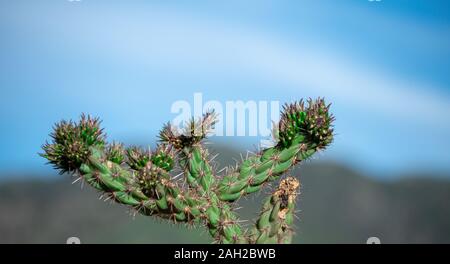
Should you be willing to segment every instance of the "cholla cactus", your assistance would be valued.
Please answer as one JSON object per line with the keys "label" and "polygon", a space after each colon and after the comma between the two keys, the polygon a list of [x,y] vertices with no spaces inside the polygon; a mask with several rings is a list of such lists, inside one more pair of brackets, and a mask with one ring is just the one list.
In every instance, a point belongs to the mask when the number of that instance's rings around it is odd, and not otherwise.
{"label": "cholla cactus", "polygon": [[[168,123],[160,132],[160,141],[155,151],[145,151],[137,147],[124,148],[121,144],[114,143],[108,144],[98,119],[83,115],[78,123],[63,121],[55,125],[51,142],[44,145],[42,155],[61,173],[69,173],[77,176],[118,203],[123,204],[144,215],[164,218],[170,221],[205,226],[216,242],[223,243],[290,243],[293,233],[292,229],[296,197],[301,183],[293,177],[287,177],[281,180],[278,186],[264,203],[254,227],[245,231],[233,209],[235,201],[244,196],[259,191],[267,184],[277,180],[291,168],[329,145],[333,139],[333,124],[334,118],[329,112],[329,106],[320,98],[316,100],[308,100],[306,106],[303,101],[285,106],[282,112],[278,129],[277,144],[245,159],[239,166],[228,169],[223,176],[212,167],[210,155],[202,142],[216,121],[214,112],[207,113],[199,120],[191,120],[183,133],[176,132]],[[181,169],[182,177],[173,176],[176,168]]]}

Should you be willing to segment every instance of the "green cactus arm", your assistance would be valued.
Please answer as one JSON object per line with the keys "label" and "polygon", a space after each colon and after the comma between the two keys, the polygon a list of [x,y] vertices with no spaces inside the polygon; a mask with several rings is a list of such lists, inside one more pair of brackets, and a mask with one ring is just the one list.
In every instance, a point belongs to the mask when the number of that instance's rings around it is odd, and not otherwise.
{"label": "green cactus arm", "polygon": [[68,172],[77,175],[86,182],[98,190],[103,192],[119,203],[135,207],[143,203],[149,211],[154,209],[154,201],[142,193],[132,173],[119,165],[123,160],[123,156],[121,152],[121,146],[115,144],[107,145],[102,129],[99,128],[100,121],[84,115],[83,114],[79,123],[63,121],[56,124],[51,135],[52,139],[51,143],[47,143],[43,146],[44,152],[40,155],[47,158],[49,162],[62,173]]}
{"label": "green cactus arm", "polygon": [[284,107],[279,125],[278,142],[276,146],[266,149],[257,154],[246,159],[235,169],[218,183],[217,193],[219,198],[224,201],[234,201],[243,196],[260,190],[264,184],[277,179],[287,171],[300,162],[310,157],[318,151],[323,149],[331,143],[333,139],[333,124],[334,118],[329,112],[329,105],[326,105],[324,100],[320,98],[314,101],[309,99],[306,108],[302,101]]}
{"label": "green cactus arm", "polygon": [[295,201],[299,186],[299,181],[292,177],[288,177],[280,182],[278,189],[269,197],[268,197],[264,203],[261,211],[250,237],[250,243],[265,244],[281,243],[285,244],[291,242],[293,231],[292,227],[295,207]]}
{"label": "green cactus arm", "polygon": [[[52,136],[54,141],[43,146],[44,151],[42,155],[60,171],[79,175],[83,180],[118,203],[130,206],[140,213],[147,215],[154,215],[164,218],[170,219],[175,222],[202,223],[207,226],[212,236],[220,243],[246,243],[245,236],[231,207],[221,202],[210,188],[214,179],[211,168],[206,157],[201,154],[203,151],[199,145],[193,145],[185,161],[190,165],[185,168],[192,175],[196,173],[205,177],[196,178],[202,192],[198,188],[182,189],[177,182],[172,180],[169,171],[174,167],[174,153],[169,146],[162,144],[152,153],[146,153],[136,147],[129,148],[125,151],[121,145],[114,144],[108,145],[100,128],[98,119],[83,116],[79,123],[61,121],[55,126],[55,130]],[[191,181],[192,186],[198,184]]]}
{"label": "green cactus arm", "polygon": [[201,145],[195,145],[190,147],[185,147],[184,150],[187,155],[181,155],[180,163],[185,165],[184,168],[187,181],[191,186],[200,186],[196,190],[203,195],[209,197],[209,208],[207,209],[208,225],[211,235],[220,243],[245,243],[247,242],[237,216],[233,211],[232,207],[218,198],[213,188],[215,187],[215,177],[208,159],[208,155]]}
{"label": "green cactus arm", "polygon": [[[177,183],[172,181],[169,172],[173,166],[173,161],[170,151],[162,145],[153,153],[144,154],[139,148],[132,147],[125,153],[121,145],[115,144],[107,145],[105,138],[99,126],[99,121],[83,115],[79,123],[62,121],[56,125],[52,137],[54,142],[43,145],[44,153],[40,154],[63,173],[68,172],[77,175],[94,188],[104,193],[110,198],[117,202],[128,206],[145,215],[155,215],[178,222],[200,222],[204,217],[203,205],[207,203],[205,199],[201,199],[191,192],[182,190]],[[124,163],[128,164],[127,168]]]}
{"label": "green cactus arm", "polygon": [[205,149],[199,144],[188,147],[185,147],[180,151],[179,164],[183,171],[187,182],[191,188],[198,188],[199,192],[203,193],[207,193],[211,192],[211,189],[215,183],[215,177],[211,166],[207,158],[208,154],[206,149]]}
{"label": "green cactus arm", "polygon": [[215,117],[214,112],[208,112],[198,121],[192,120],[186,125],[187,129],[181,134],[177,135],[173,128],[168,124],[160,133],[160,137],[164,144],[168,144],[178,151],[178,162],[184,173],[184,177],[190,189],[194,191],[201,197],[208,197],[205,213],[205,219],[210,233],[218,243],[248,243],[247,239],[239,223],[238,217],[233,211],[231,206],[220,200],[214,190],[215,186],[215,176],[212,168],[210,164],[207,149],[204,149],[201,143],[215,122]]}
{"label": "green cactus arm", "polygon": [[106,193],[117,202],[135,207],[144,204],[150,209],[154,209],[154,201],[143,193],[134,175],[117,164],[111,161],[106,158],[101,147],[95,146],[89,148],[90,154],[85,162],[80,165],[78,174],[86,182],[98,190]]}
{"label": "green cactus arm", "polygon": [[[98,175],[87,182],[91,185],[106,193],[116,201],[123,204],[131,206],[144,215],[155,215],[164,218],[170,219],[175,222],[200,223],[203,218],[205,209],[202,207],[206,202],[198,197],[193,193],[181,189],[176,182],[173,182],[168,172],[164,169],[157,166],[151,161],[147,162],[145,166],[137,171],[132,172],[125,170],[118,165],[109,162],[101,163],[101,150],[92,148],[88,163],[84,163],[80,169],[84,178],[88,179],[89,175]],[[120,170],[120,174],[115,173]]]}
{"label": "green cactus arm", "polygon": [[282,149],[277,146],[263,150],[260,154],[248,158],[235,170],[231,173],[225,176],[218,184],[217,192],[220,199],[224,201],[234,201],[245,195],[259,191],[267,183],[276,180],[283,174],[302,160],[306,159],[313,155],[316,151],[315,145],[306,145],[303,135],[299,135],[293,140],[292,145],[288,148]]}

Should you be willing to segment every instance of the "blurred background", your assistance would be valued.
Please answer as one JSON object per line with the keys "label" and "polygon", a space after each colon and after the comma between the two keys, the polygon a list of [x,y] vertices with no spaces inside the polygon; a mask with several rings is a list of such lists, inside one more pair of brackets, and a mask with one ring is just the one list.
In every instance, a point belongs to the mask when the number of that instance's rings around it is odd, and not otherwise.
{"label": "blurred background", "polygon": [[[450,117],[450,2],[433,0],[261,1],[151,1],[78,0],[0,1],[0,243],[64,243],[68,237],[77,236],[84,243],[210,243],[209,235],[202,230],[189,230],[140,216],[131,217],[126,208],[97,200],[99,194],[86,186],[82,190],[66,175],[59,175],[37,154],[51,131],[52,125],[61,119],[77,119],[82,112],[101,117],[109,140],[154,147],[157,133],[163,123],[174,118],[171,107],[178,100],[193,102],[194,92],[202,93],[204,101],[213,100],[221,102],[241,100],[289,102],[303,98],[324,96],[336,117],[334,145],[293,172],[302,182],[295,243],[365,243],[368,237],[379,237],[382,243],[450,243]],[[219,160],[224,166],[239,158],[239,153],[251,150],[264,138],[260,136],[212,137],[213,152],[220,152]],[[263,193],[243,201],[242,217],[247,219],[255,217]]]}

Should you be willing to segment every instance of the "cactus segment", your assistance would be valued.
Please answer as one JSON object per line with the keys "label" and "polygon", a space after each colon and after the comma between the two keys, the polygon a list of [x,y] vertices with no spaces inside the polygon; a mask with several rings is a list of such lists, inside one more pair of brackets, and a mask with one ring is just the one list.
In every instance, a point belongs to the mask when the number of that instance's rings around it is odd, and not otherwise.
{"label": "cactus segment", "polygon": [[260,244],[267,243],[290,243],[293,233],[292,228],[295,205],[295,201],[300,184],[298,180],[292,177],[288,177],[280,182],[279,186],[272,196],[267,198],[263,206],[259,217],[250,237],[250,243],[256,243]]}

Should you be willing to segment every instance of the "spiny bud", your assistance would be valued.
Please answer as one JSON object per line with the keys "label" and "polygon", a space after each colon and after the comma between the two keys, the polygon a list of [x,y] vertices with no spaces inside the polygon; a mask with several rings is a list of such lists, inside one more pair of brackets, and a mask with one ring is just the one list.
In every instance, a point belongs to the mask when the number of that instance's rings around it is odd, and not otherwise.
{"label": "spiny bud", "polygon": [[308,100],[308,105],[307,114],[304,122],[305,126],[304,130],[307,135],[308,139],[316,144],[319,149],[325,147],[331,143],[333,139],[333,124],[332,124],[335,119],[329,112],[330,105],[326,105],[323,98],[319,98],[314,101],[311,99]]}
{"label": "spiny bud", "polygon": [[120,165],[124,162],[125,158],[124,152],[123,145],[118,143],[113,142],[112,144],[108,145],[107,149],[106,150],[106,159],[117,164]]}
{"label": "spiny bud", "polygon": [[151,160],[154,165],[159,167],[167,171],[173,170],[172,169],[174,165],[174,154],[171,147],[164,144],[160,144],[157,148],[152,154],[151,156]]}
{"label": "spiny bud", "polygon": [[283,112],[282,110],[279,126],[279,143],[282,147],[286,148],[290,146],[294,138],[301,132],[306,116],[306,112],[303,101],[302,99],[300,102],[296,102],[291,104],[287,104],[283,106]]}
{"label": "spiny bud", "polygon": [[101,121],[97,118],[92,118],[89,116],[84,115],[86,114],[82,114],[81,119],[78,125],[78,130],[80,138],[89,146],[97,144],[104,144],[103,132],[101,128],[99,126]]}
{"label": "spiny bud", "polygon": [[137,176],[138,182],[144,194],[150,197],[156,197],[158,196],[155,189],[158,183],[164,180],[169,179],[169,175],[166,170],[155,165],[151,162],[149,162],[139,170]]}
{"label": "spiny bud", "polygon": [[151,153],[142,151],[139,147],[134,146],[129,148],[128,148],[126,152],[127,156],[127,160],[126,162],[130,168],[131,168],[138,171],[145,167],[150,160]]}
{"label": "spiny bud", "polygon": [[203,115],[203,117],[198,120],[193,119],[187,122],[183,131],[178,130],[177,128],[173,126],[169,123],[164,126],[159,135],[161,142],[172,145],[176,149],[182,149],[191,146],[200,142],[208,135],[213,128],[217,120],[217,116],[214,111],[209,111]]}
{"label": "spiny bud", "polygon": [[90,154],[89,148],[92,146],[103,146],[105,143],[105,137],[100,126],[100,122],[98,118],[92,118],[83,114],[79,123],[75,123],[71,121],[62,121],[54,125],[54,131],[49,135],[53,138],[51,143],[46,143],[43,147],[44,153],[39,154],[48,159],[49,163],[53,164],[55,168],[60,170],[60,173],[73,172],[77,170],[81,164],[86,161]]}
{"label": "spiny bud", "polygon": [[315,144],[319,148],[325,147],[332,142],[333,136],[332,122],[334,121],[334,117],[329,112],[330,105],[326,105],[323,98],[319,98],[315,100],[308,99],[306,108],[303,100],[291,104],[286,104],[283,109],[279,125],[279,145],[284,148],[289,147],[296,136],[300,134],[305,136],[308,141]]}

